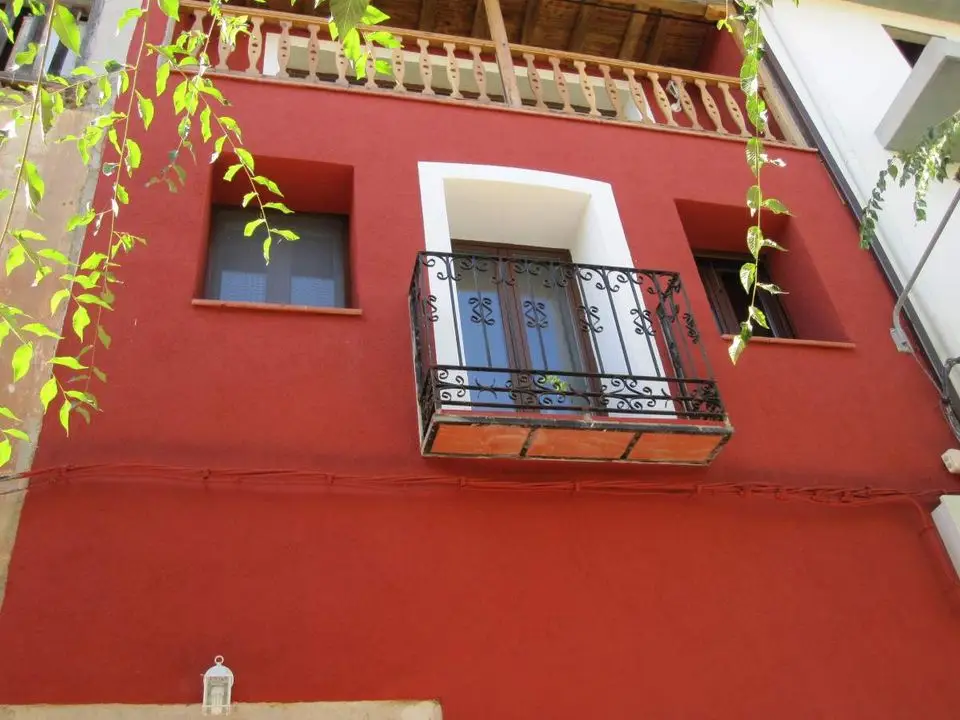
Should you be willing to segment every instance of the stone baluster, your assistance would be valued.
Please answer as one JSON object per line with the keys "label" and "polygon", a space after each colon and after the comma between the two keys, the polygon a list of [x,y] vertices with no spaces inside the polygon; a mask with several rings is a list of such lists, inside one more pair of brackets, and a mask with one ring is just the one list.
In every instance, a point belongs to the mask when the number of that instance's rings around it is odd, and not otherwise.
{"label": "stone baluster", "polygon": [[667,95],[660,83],[658,73],[649,71],[648,70],[647,75],[651,82],[657,103],[664,115],[667,125],[674,127],[679,126],[674,118],[673,111]]}
{"label": "stone baluster", "polygon": [[524,53],[523,57],[526,63],[527,71],[527,79],[535,99],[537,108],[543,110],[548,109],[544,99],[542,83],[539,73],[534,61],[534,55],[530,53]]}
{"label": "stone baluster", "polygon": [[429,47],[429,40],[421,38],[416,41],[420,48],[419,63],[421,78],[423,86],[422,94],[428,96],[432,96],[436,94],[432,87],[432,83],[433,69],[431,59],[428,51]]}
{"label": "stone baluster", "polygon": [[347,76],[348,61],[343,48],[342,43],[338,42],[336,47],[335,62],[337,70],[337,79],[334,83],[341,86],[348,86],[349,82]]}
{"label": "stone baluster", "polygon": [[727,134],[727,130],[724,128],[719,110],[707,87],[706,81],[701,78],[697,78],[694,83],[700,88],[700,96],[707,113],[714,125],[717,133],[722,134]]}
{"label": "stone baluster", "polygon": [[588,104],[589,110],[588,115],[596,117],[602,115],[597,108],[595,91],[592,83],[592,79],[587,75],[584,61],[576,60],[573,64],[577,70],[580,78],[581,90]]}
{"label": "stone baluster", "polygon": [[196,33],[204,33],[204,21],[207,14],[205,10],[201,9],[193,9],[193,15],[194,21],[191,27],[191,32]]}
{"label": "stone baluster", "polygon": [[218,32],[219,37],[218,48],[218,62],[215,69],[223,71],[229,70],[228,60],[234,48],[232,44],[228,42],[226,37],[222,32]]}
{"label": "stone baluster", "polygon": [[696,108],[686,88],[684,79],[677,75],[673,75],[672,80],[676,89],[681,106],[684,112],[691,123],[692,129],[703,130],[702,126],[699,120]]}
{"label": "stone baluster", "polygon": [[377,69],[376,68],[376,57],[374,48],[372,44],[368,43],[366,47],[365,61],[365,69],[366,81],[364,85],[365,89],[375,90],[379,87],[376,82]]}
{"label": "stone baluster", "polygon": [[263,38],[262,33],[262,17],[255,16],[251,18],[251,26],[248,38],[248,47],[247,51],[249,64],[246,73],[250,75],[259,75],[260,71],[258,67],[261,55]]}
{"label": "stone baluster", "polygon": [[549,61],[553,70],[555,83],[563,105],[563,111],[574,115],[575,111],[572,106],[571,99],[565,76],[560,66],[559,59],[555,56],[550,56]]}
{"label": "stone baluster", "polygon": [[481,55],[481,48],[472,44],[469,49],[473,59],[473,73],[478,86],[478,101],[486,103],[491,101],[487,91],[486,70]]}
{"label": "stone baluster", "polygon": [[626,68],[624,72],[628,80],[628,87],[633,101],[641,116],[641,122],[646,123],[655,124],[656,122],[652,110],[649,105],[647,98],[640,82],[638,82],[635,76],[635,70],[631,68]]}
{"label": "stone baluster", "polygon": [[309,33],[307,48],[308,73],[307,78],[309,82],[318,82],[317,72],[319,61],[319,47],[318,26],[314,24],[308,25]]}
{"label": "stone baluster", "polygon": [[724,98],[725,103],[731,117],[739,130],[740,135],[746,137],[750,135],[746,127],[746,124],[741,109],[735,98],[733,97],[728,84],[724,82],[719,82],[718,85]]}
{"label": "stone baluster", "polygon": [[404,84],[405,70],[403,43],[403,37],[396,37],[398,45],[391,50],[391,63],[395,82],[393,89],[396,92],[405,92],[406,88]]}
{"label": "stone baluster", "polygon": [[460,71],[458,61],[455,52],[456,47],[454,43],[450,42],[445,42],[443,46],[446,52],[448,78],[451,85],[451,97],[455,99],[462,99],[463,96],[460,90]]}
{"label": "stone baluster", "polygon": [[290,30],[292,22],[283,20],[280,22],[281,32],[278,47],[278,63],[279,69],[276,77],[285,78],[289,78],[288,66],[289,62],[291,47]]}
{"label": "stone baluster", "polygon": [[613,79],[608,65],[599,65],[600,69],[603,76],[605,89],[609,100],[616,113],[617,119],[624,119],[624,111],[620,99],[619,90],[616,83]]}

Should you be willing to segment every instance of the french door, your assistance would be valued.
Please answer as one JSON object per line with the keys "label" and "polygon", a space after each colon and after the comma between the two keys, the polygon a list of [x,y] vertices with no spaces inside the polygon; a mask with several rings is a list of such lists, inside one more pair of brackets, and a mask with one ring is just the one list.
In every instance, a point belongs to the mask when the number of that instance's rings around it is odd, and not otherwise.
{"label": "french door", "polygon": [[593,366],[587,337],[579,328],[578,309],[582,306],[576,271],[566,250],[489,245],[454,241],[453,250],[457,255],[457,295],[461,335],[472,401],[481,406],[489,403],[489,407],[535,407],[540,411],[587,409],[590,403],[585,395],[589,384],[584,376],[570,373],[590,373]]}

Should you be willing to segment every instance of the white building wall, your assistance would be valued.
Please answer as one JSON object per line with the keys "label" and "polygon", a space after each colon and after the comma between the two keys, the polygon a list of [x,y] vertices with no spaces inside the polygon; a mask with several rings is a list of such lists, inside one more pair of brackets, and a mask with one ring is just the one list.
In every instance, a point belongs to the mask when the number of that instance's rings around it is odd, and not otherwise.
{"label": "white building wall", "polygon": [[[876,182],[891,155],[877,139],[876,129],[912,70],[892,40],[883,26],[910,30],[932,36],[960,39],[960,25],[877,9],[841,0],[800,0],[799,8],[788,0],[777,0],[772,8],[765,9],[762,21],[767,41],[861,205],[865,205]],[[960,354],[960,213],[956,213],[922,272],[910,298],[941,360]],[[890,187],[880,219],[879,242],[902,283],[909,278],[959,185],[954,180],[930,188],[927,222],[919,225],[914,220],[911,188]],[[960,393],[960,366],[951,375],[952,382]]]}

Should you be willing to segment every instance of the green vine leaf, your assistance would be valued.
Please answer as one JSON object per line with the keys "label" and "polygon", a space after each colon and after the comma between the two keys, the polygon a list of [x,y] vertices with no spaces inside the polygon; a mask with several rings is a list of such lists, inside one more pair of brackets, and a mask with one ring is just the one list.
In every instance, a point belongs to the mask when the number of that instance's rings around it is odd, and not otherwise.
{"label": "green vine leaf", "polygon": [[162,11],[169,17],[174,20],[179,20],[179,0],[158,0],[158,3]]}
{"label": "green vine leaf", "polygon": [[29,333],[39,337],[50,337],[58,340],[62,337],[43,324],[34,322],[23,325],[20,329],[23,332]]}
{"label": "green vine leaf", "polygon": [[58,394],[58,385],[55,377],[50,377],[41,388],[40,393],[40,399],[45,413],[50,403]]}
{"label": "green vine leaf", "polygon": [[70,8],[62,4],[58,4],[53,18],[52,25],[54,31],[63,44],[75,55],[80,55],[81,39],[81,33],[73,14]]}
{"label": "green vine leaf", "polygon": [[60,408],[58,416],[61,425],[64,429],[65,433],[69,436],[69,415],[71,408],[71,403],[65,399]]}
{"label": "green vine leaf", "polygon": [[4,434],[22,441],[29,441],[29,437],[26,433],[21,430],[17,428],[8,428],[3,430]]}
{"label": "green vine leaf", "polygon": [[51,315],[55,315],[60,304],[64,300],[70,297],[70,290],[66,289],[62,289],[55,292],[50,299],[50,311]]}
{"label": "green vine leaf", "polygon": [[265,223],[265,219],[261,217],[250,221],[245,225],[244,232],[244,237],[251,237],[255,231],[260,225]]}
{"label": "green vine leaf", "polygon": [[763,201],[762,207],[767,210],[775,214],[785,214],[789,215],[791,214],[788,208],[779,200],[772,198],[768,198]]}
{"label": "green vine leaf", "polygon": [[[763,246],[764,242],[763,234],[760,228],[756,226],[751,226],[748,231],[747,238],[747,243],[750,253],[755,259],[758,258],[760,251]],[[749,293],[749,288],[747,290]]]}
{"label": "green vine leaf", "polygon": [[164,62],[159,67],[156,74],[156,97],[160,98],[165,91],[171,68],[170,63]]}
{"label": "green vine leaf", "polygon": [[746,293],[750,294],[756,279],[757,267],[756,263],[745,263],[740,267],[739,277],[742,285]]}
{"label": "green vine leaf", "polygon": [[333,18],[341,33],[347,33],[361,23],[368,8],[368,0],[330,0],[330,7]]}
{"label": "green vine leaf", "polygon": [[25,262],[26,257],[26,253],[23,245],[18,243],[11,246],[7,255],[5,266],[6,275],[10,276],[14,270]]}
{"label": "green vine leaf", "polygon": [[24,177],[27,183],[27,201],[30,211],[36,213],[39,205],[43,198],[45,193],[45,184],[34,163],[28,160],[24,160],[22,167]]}
{"label": "green vine leaf", "polygon": [[138,114],[142,121],[145,130],[149,130],[151,124],[154,117],[155,111],[153,101],[148,98],[137,90],[136,95],[138,106]]}
{"label": "green vine leaf", "polygon": [[762,192],[759,185],[753,185],[748,189],[747,196],[747,206],[750,210],[751,216],[754,216],[760,208],[762,203]]}
{"label": "green vine leaf", "polygon": [[75,333],[80,340],[83,340],[85,328],[90,324],[91,321],[88,310],[80,304],[76,308],[72,317],[72,326]]}
{"label": "green vine leaf", "polygon": [[132,20],[140,17],[144,14],[144,10],[138,7],[136,8],[128,8],[122,15],[117,24],[117,34]]}
{"label": "green vine leaf", "polygon": [[78,370],[86,369],[86,366],[82,365],[75,357],[67,356],[60,356],[50,359],[52,364],[65,367],[69,369]]}
{"label": "green vine leaf", "polygon": [[9,439],[3,438],[0,442],[0,466],[5,465],[11,459],[12,453],[12,447]]}
{"label": "green vine leaf", "polygon": [[33,357],[34,349],[32,342],[27,342],[20,345],[13,354],[11,361],[11,365],[13,373],[13,382],[16,383],[26,375],[29,369]]}
{"label": "green vine leaf", "polygon": [[765,315],[760,309],[755,306],[751,306],[749,309],[749,317],[758,323],[763,328],[770,329]]}
{"label": "green vine leaf", "polygon": [[132,171],[140,167],[140,162],[143,157],[143,153],[140,149],[140,145],[138,145],[136,140],[127,139],[126,145],[127,151],[126,159],[127,163],[127,173],[133,175]]}

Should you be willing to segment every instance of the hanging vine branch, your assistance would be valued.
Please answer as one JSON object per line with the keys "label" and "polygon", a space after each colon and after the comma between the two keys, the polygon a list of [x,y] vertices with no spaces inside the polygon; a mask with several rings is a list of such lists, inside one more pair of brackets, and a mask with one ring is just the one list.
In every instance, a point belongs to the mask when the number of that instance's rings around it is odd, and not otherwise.
{"label": "hanging vine branch", "polygon": [[[35,286],[49,290],[50,319],[35,318],[14,304],[0,303],[0,344],[12,341],[16,346],[11,355],[12,382],[17,385],[30,371],[37,343],[44,338],[64,340],[53,324],[59,308],[67,302],[70,329],[79,341],[79,350],[68,355],[65,344],[38,372],[50,373],[37,398],[45,412],[56,403],[60,425],[68,433],[73,413],[88,421],[99,408],[92,381],[107,382],[106,374],[95,364],[99,348],[108,349],[112,341],[103,324],[104,312],[113,311],[121,257],[148,241],[121,228],[122,209],[132,201],[134,182],[146,157],[130,126],[135,114],[144,135],[154,135],[155,102],[168,96],[177,122],[177,142],[160,173],[144,185],[162,184],[176,193],[188,177],[180,156],[184,150],[196,159],[195,146],[212,145],[211,164],[226,149],[238,160],[227,169],[224,180],[239,178],[250,186],[242,205],[255,207],[258,216],[244,228],[248,238],[262,226],[264,260],[269,263],[271,244],[298,240],[294,231],[280,227],[276,218],[292,212],[280,199],[283,193],[274,181],[256,173],[254,155],[244,146],[238,121],[221,112],[230,104],[207,73],[213,67],[207,51],[212,35],[231,46],[250,28],[247,16],[223,12],[223,0],[209,0],[207,26],[181,30],[173,41],[159,46],[146,41],[152,6],[175,23],[180,23],[179,0],[144,0],[140,7],[128,9],[118,21],[117,31],[136,21],[136,53],[132,65],[110,60],[97,67],[77,66],[65,77],[46,72],[48,51],[55,36],[74,55],[80,58],[81,34],[74,13],[59,0],[15,0],[0,10],[0,29],[13,44],[15,20],[23,14],[44,18],[45,29],[40,43],[31,42],[13,59],[27,79],[0,86],[0,109],[10,118],[0,131],[0,150],[13,139],[22,137],[12,187],[0,188],[0,202],[8,201],[0,233],[0,251],[6,276],[32,268]],[[88,206],[67,221],[62,232],[84,231],[96,247],[74,262],[61,251],[45,245],[48,238],[36,230],[15,225],[18,207],[26,211],[27,219],[39,217],[48,182],[28,155],[36,137],[46,144],[64,112],[85,110],[95,116],[78,132],[56,140],[74,146],[83,165],[107,180],[109,191],[104,207]],[[363,0],[329,0],[332,34],[341,37],[345,53],[359,76],[363,74],[372,44],[393,47],[397,41],[387,33],[368,29],[389,17]],[[29,441],[21,420],[10,408],[0,404],[0,468],[11,460],[14,441]],[[153,94],[143,87],[141,65],[149,57],[160,57]],[[166,91],[171,76],[177,81],[171,92]],[[389,68],[375,64],[377,71],[389,72]]]}
{"label": "hanging vine branch", "polygon": [[757,303],[758,293],[783,294],[783,290],[775,284],[758,281],[758,269],[763,249],[786,251],[783,247],[764,235],[762,223],[764,213],[789,214],[787,207],[779,200],[764,196],[761,186],[761,172],[765,166],[785,167],[784,160],[768,156],[763,140],[769,121],[768,109],[761,95],[760,71],[765,45],[759,19],[759,10],[762,5],[771,5],[773,0],[736,0],[734,13],[728,8],[727,16],[718,22],[718,29],[742,32],[744,57],[740,73],[741,88],[744,93],[747,114],[752,127],[751,137],[746,144],[746,159],[755,182],[747,191],[746,204],[754,221],[747,232],[746,245],[752,259],[741,266],[739,275],[742,286],[749,297],[748,314],[740,323],[740,330],[729,346],[728,352],[732,362],[736,364],[754,333],[754,326],[769,328],[767,318]]}

